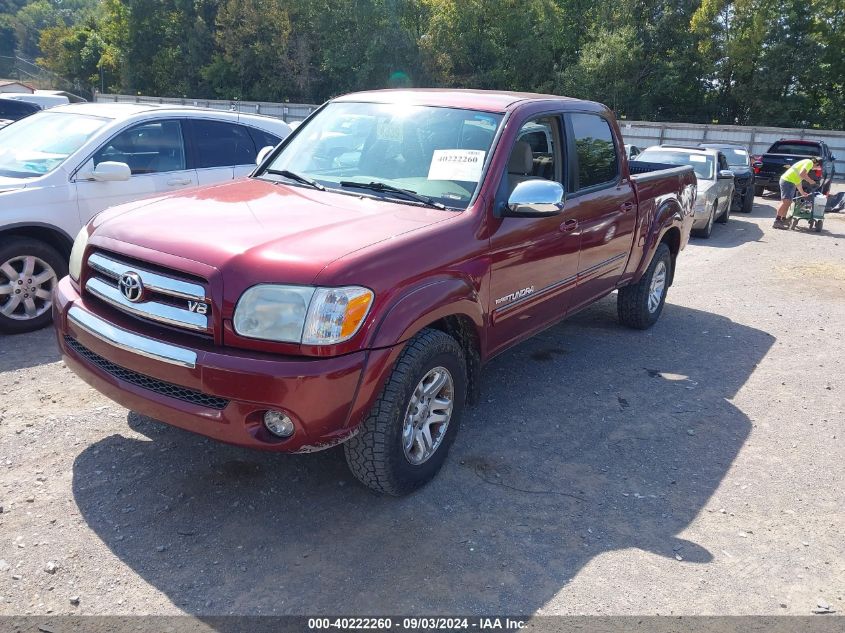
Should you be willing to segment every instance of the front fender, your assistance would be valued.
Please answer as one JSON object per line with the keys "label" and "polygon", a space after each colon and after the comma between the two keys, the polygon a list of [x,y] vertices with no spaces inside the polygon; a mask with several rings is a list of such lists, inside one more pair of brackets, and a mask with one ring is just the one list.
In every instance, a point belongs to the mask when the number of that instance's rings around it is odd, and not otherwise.
{"label": "front fender", "polygon": [[468,279],[463,277],[449,277],[429,281],[408,291],[402,295],[388,308],[368,341],[368,348],[382,348],[406,341],[426,326],[447,316],[461,315],[473,320],[481,341],[484,321],[483,311],[476,286]]}

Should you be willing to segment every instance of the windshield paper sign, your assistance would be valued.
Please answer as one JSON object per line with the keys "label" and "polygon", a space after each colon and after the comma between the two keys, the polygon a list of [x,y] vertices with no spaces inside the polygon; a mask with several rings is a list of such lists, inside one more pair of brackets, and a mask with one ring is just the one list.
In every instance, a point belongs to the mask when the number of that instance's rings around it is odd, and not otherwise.
{"label": "windshield paper sign", "polygon": [[427,180],[446,180],[472,182],[476,182],[480,180],[486,152],[481,150],[448,149],[434,151]]}

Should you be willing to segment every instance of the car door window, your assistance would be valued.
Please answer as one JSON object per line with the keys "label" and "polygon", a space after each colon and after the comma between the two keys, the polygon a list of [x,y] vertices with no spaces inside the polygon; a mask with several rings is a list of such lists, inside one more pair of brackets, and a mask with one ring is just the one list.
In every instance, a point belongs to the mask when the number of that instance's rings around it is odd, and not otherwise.
{"label": "car door window", "polygon": [[569,116],[578,162],[578,174],[577,189],[581,190],[602,185],[608,185],[617,181],[619,170],[618,160],[613,136],[609,123],[602,116],[586,113],[574,113]]}
{"label": "car door window", "polygon": [[511,151],[507,172],[509,191],[512,192],[515,186],[523,181],[540,179],[561,181],[561,153],[559,143],[555,140],[559,138],[559,118],[555,116],[548,116],[529,121],[522,126],[517,135],[517,140]]}
{"label": "car door window", "polygon": [[281,138],[263,130],[251,127],[247,129],[258,151],[268,146],[272,146],[274,147],[281,142]]}
{"label": "car door window", "polygon": [[180,122],[173,120],[163,120],[138,124],[118,134],[105,144],[93,157],[95,166],[104,161],[110,161],[126,163],[134,175],[179,171],[186,169],[184,144]]}
{"label": "car door window", "polygon": [[224,167],[231,167],[235,165],[254,165],[257,153],[256,145],[245,126],[220,121],[200,120],[193,120],[192,124],[197,169]]}

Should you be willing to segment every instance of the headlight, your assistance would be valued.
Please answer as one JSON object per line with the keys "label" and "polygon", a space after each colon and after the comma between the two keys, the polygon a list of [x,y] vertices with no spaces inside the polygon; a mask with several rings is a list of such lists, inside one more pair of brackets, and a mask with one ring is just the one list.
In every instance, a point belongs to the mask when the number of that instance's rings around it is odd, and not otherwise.
{"label": "headlight", "polygon": [[78,234],[74,242],[70,256],[68,269],[70,277],[75,281],[79,281],[81,273],[83,258],[88,242],[89,236],[87,227],[83,227]]}
{"label": "headlight", "polygon": [[374,296],[371,290],[360,287],[324,288],[262,284],[250,288],[241,296],[236,307],[233,321],[235,331],[242,336],[267,340],[315,345],[329,345],[339,343],[349,339],[357,332],[367,315]]}

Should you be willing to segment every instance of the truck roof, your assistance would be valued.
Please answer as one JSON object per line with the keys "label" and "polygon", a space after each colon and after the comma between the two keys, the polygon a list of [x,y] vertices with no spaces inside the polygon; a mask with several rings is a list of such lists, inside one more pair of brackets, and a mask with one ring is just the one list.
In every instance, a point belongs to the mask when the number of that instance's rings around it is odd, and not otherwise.
{"label": "truck roof", "polygon": [[341,102],[360,102],[423,105],[446,107],[454,107],[493,112],[504,112],[525,101],[549,101],[568,102],[572,104],[587,105],[590,110],[605,110],[604,106],[599,103],[555,95],[521,92],[477,90],[473,89],[386,89],[353,93],[341,96],[334,100]]}

